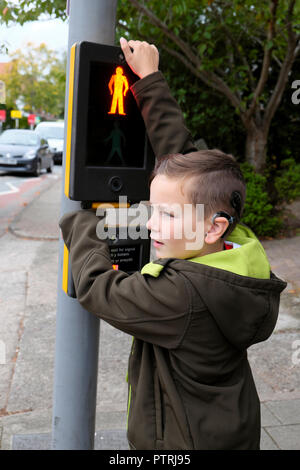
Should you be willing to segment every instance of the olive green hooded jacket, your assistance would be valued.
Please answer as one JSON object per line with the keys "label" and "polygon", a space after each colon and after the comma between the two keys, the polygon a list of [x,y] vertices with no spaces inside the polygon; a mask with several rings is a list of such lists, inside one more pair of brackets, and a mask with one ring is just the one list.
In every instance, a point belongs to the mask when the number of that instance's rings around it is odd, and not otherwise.
{"label": "olive green hooded jacket", "polygon": [[[97,238],[96,230],[99,219],[93,212],[84,210],[64,215],[60,221],[63,238],[69,251],[76,294],[83,307],[117,328],[134,337],[128,369],[128,438],[131,448],[167,450],[198,449],[212,450],[225,449],[259,449],[260,435],[260,405],[247,356],[247,347],[265,340],[272,334],[278,316],[280,293],[287,285],[272,273],[264,249],[251,230],[239,224],[227,239],[235,243],[236,248],[188,260],[176,259],[160,259],[145,265],[141,271],[131,275],[113,270],[107,244]],[[133,90],[144,118],[152,145],[157,156],[170,152],[195,150],[177,104],[173,99],[161,74],[157,72],[136,83]]]}

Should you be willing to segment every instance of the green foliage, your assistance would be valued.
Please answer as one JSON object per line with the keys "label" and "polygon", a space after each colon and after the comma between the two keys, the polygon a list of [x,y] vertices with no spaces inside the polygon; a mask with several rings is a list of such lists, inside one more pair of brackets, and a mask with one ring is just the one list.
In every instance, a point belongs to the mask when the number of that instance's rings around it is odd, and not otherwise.
{"label": "green foliage", "polygon": [[[265,109],[275,87],[280,71],[279,63],[283,61],[287,46],[286,20],[288,1],[281,1],[277,3],[276,36],[271,43],[267,38],[267,33],[270,23],[270,0],[264,0],[165,0],[151,0],[135,2],[131,0],[118,1],[116,43],[121,35],[128,38],[146,40],[157,45],[161,56],[161,69],[166,76],[173,92],[183,110],[187,124],[195,138],[203,137],[210,146],[217,146],[239,158],[244,155],[245,139],[246,133],[240,120],[241,112],[238,108],[234,108],[224,96],[206,85],[178,60],[171,55],[170,51],[186,56],[178,46],[157,23],[153,24],[148,16],[136,8],[134,2],[145,6],[172,33],[187,45],[189,51],[201,60],[201,71],[210,70],[217,74],[240,99],[240,110],[246,110],[254,94],[249,71],[252,72],[255,87],[258,83],[263,61],[264,48],[271,48],[273,57],[265,90],[258,100],[260,106]],[[289,149],[296,160],[300,161],[299,107],[291,104],[291,82],[299,77],[296,71],[300,69],[300,59],[299,54],[294,66],[295,72],[290,75],[283,101],[273,119],[268,140],[268,155],[277,155],[279,165],[281,159],[290,157]],[[66,0],[0,0],[0,22],[21,24],[38,19],[43,15],[66,19]],[[300,35],[300,2],[296,2],[291,20],[294,33]],[[196,70],[195,64],[188,60],[191,66]]]}
{"label": "green foliage", "polygon": [[[191,130],[215,145],[227,145],[226,151],[249,158],[245,153],[246,122],[250,119],[247,111],[251,110],[253,122],[257,128],[262,127],[269,119],[264,119],[268,113],[271,121],[274,117],[268,105],[277,90],[282,90],[285,86],[276,86],[284,75],[283,65],[287,52],[290,48],[288,41],[289,37],[300,34],[300,14],[299,1],[290,12],[291,31],[287,34],[288,1],[272,2],[265,0],[198,0],[172,1],[150,0],[146,2],[134,0],[124,0],[118,4],[118,36],[122,35],[129,39],[145,40],[156,45],[162,55],[167,53],[168,59],[161,63],[161,70],[167,76],[171,87],[180,103]],[[272,135],[267,142],[274,148],[278,148],[278,128],[281,136],[289,136],[292,140],[298,134],[297,123],[286,118],[287,114],[283,112],[272,128]],[[255,102],[252,102],[259,83],[264,82],[261,77],[266,51],[271,52],[270,64],[267,68],[267,79]],[[276,4],[276,16],[274,26],[274,36],[271,41],[268,37],[272,23],[271,4]],[[257,157],[257,168],[263,168],[265,161],[264,148]],[[188,109],[189,100],[185,92],[194,96],[192,106]],[[179,79],[179,75],[186,76],[195,77],[184,82]],[[285,99],[291,101],[290,94],[286,86]],[[285,146],[281,143],[281,152],[285,153]],[[283,96],[278,96],[277,108]],[[298,111],[293,108],[292,115]],[[266,128],[267,135],[270,128]]]}
{"label": "green foliage", "polygon": [[26,22],[31,21],[38,20],[42,14],[46,14],[52,17],[58,17],[64,20],[66,19],[66,0],[31,0],[30,2],[26,0],[19,0],[17,4],[13,1],[7,0],[0,0],[0,21],[8,24],[14,22],[16,22],[22,25]]}
{"label": "green foliage", "polygon": [[277,191],[278,196],[278,200],[282,202],[291,202],[296,198],[300,197],[300,163],[297,164],[293,158],[289,158],[282,161],[280,167],[278,174],[275,178],[275,187]]}
{"label": "green foliage", "polygon": [[247,192],[243,215],[241,221],[251,228],[257,236],[275,236],[278,232],[282,225],[279,213],[277,215],[272,205],[266,188],[267,180],[265,176],[257,173],[254,170],[247,162],[240,165],[247,185]]}
{"label": "green foliage", "polygon": [[49,114],[57,118],[62,118],[64,114],[66,63],[66,57],[59,59],[54,51],[50,50],[43,44],[37,47],[33,47],[29,42],[26,49],[14,51],[11,55],[11,65],[4,74],[0,75],[0,79],[4,81],[6,85],[6,101],[7,108],[18,109],[19,103],[26,112],[42,115]]}
{"label": "green foliage", "polygon": [[[252,79],[256,85],[260,75],[264,50],[272,48],[277,59],[283,61],[286,52],[287,42],[285,34],[277,34],[272,42],[268,41],[266,33],[269,27],[270,17],[270,0],[252,0],[248,1],[234,0],[229,2],[225,0],[215,0],[211,1],[203,0],[168,1],[152,0],[138,2],[140,6],[144,4],[161,23],[154,24],[148,15],[138,10],[131,0],[124,0],[118,4],[118,28],[122,35],[128,38],[136,38],[153,42],[162,49],[166,47],[184,56],[196,72],[197,67],[196,62],[191,56],[197,57],[201,71],[213,71],[226,83],[228,87],[244,101],[244,106],[248,105],[253,95]],[[287,11],[286,2],[279,2],[277,13],[277,24],[284,23]],[[294,33],[300,32],[300,15],[296,8],[292,18]],[[181,50],[175,38],[171,38],[173,32],[188,47],[190,54]],[[263,104],[267,103],[272,93],[272,88],[259,98]],[[167,29],[172,34],[166,34],[163,28]]]}
{"label": "green foliage", "polygon": [[162,70],[171,90],[172,94],[180,106],[184,116],[187,127],[191,132],[195,141],[200,138],[203,138],[209,148],[219,148],[226,152],[233,154],[241,162],[244,156],[245,134],[242,124],[227,100],[220,98],[220,95],[216,93],[203,83],[189,71],[181,67],[180,73],[178,73],[178,63],[162,50],[160,54],[161,71]]}
{"label": "green foliage", "polygon": [[[292,95],[295,90],[291,87],[294,81],[300,79],[300,57],[299,55],[294,64],[294,72],[289,77],[288,82],[279,107],[272,121],[268,142],[268,152],[269,156],[275,155],[277,167],[280,168],[280,162],[285,159],[293,157],[296,162],[300,163],[300,104],[297,105],[292,102]],[[274,88],[275,84],[274,80],[270,80],[268,84],[271,89]]]}

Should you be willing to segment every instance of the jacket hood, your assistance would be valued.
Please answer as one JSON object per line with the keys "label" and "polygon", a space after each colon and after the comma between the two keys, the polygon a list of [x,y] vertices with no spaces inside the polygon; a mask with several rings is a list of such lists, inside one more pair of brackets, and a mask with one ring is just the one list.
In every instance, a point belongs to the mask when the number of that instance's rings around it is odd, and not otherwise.
{"label": "jacket hood", "polygon": [[188,259],[189,261],[196,262],[228,271],[244,276],[263,279],[269,279],[271,268],[267,256],[263,247],[251,229],[246,226],[238,224],[232,234],[228,237],[228,241],[233,243],[234,249],[221,251],[200,257]]}
{"label": "jacket hood", "polygon": [[287,284],[271,272],[269,263],[265,252],[262,246],[251,230],[246,226],[238,225],[227,240],[234,243],[235,248],[188,260],[178,259],[160,259],[146,265],[142,270],[142,274],[149,274],[158,277],[164,268],[168,266],[174,269],[189,279],[198,294],[210,312],[226,339],[235,347],[239,349],[245,349],[251,345],[265,340],[270,336],[275,327],[279,311],[280,294]]}

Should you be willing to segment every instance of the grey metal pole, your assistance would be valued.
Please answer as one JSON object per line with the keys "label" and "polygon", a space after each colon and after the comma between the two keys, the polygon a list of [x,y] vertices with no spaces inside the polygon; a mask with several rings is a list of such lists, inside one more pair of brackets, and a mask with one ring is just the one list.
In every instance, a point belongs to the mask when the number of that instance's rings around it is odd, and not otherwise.
{"label": "grey metal pole", "polygon": [[[59,247],[58,292],[57,303],[56,336],[53,412],[52,423],[52,450],[88,450],[93,449],[94,443],[97,383],[99,339],[99,319],[83,309],[77,300],[67,296],[62,288],[63,240],[60,238]],[[68,2],[69,18],[68,60],[65,107],[65,136],[64,157],[66,150],[66,132],[67,128],[69,68],[70,51],[73,44],[83,40],[111,45],[114,43],[117,0],[71,0]],[[79,202],[69,200],[64,193],[64,177],[62,183],[61,215],[81,208]],[[63,163],[63,176],[65,172],[65,157]]]}

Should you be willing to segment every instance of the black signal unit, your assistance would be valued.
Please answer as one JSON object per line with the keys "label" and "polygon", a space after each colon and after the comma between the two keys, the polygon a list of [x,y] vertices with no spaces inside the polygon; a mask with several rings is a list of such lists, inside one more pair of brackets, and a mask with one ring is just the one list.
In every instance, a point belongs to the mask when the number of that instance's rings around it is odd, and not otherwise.
{"label": "black signal unit", "polygon": [[131,71],[125,60],[121,48],[117,47],[92,43],[84,41],[73,46],[71,50],[68,127],[67,136],[65,186],[65,195],[73,200],[95,202],[118,201],[119,196],[127,196],[129,203],[149,199],[149,190],[148,179],[155,162],[155,158],[147,136],[143,119],[130,89],[131,85],[139,78]]}

